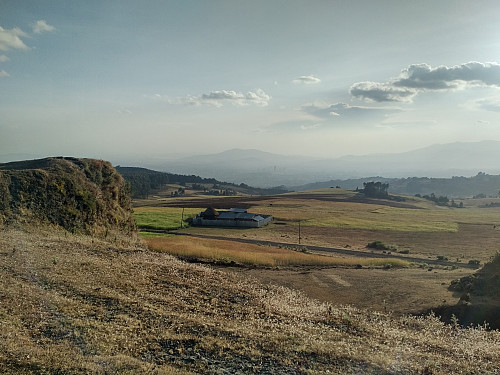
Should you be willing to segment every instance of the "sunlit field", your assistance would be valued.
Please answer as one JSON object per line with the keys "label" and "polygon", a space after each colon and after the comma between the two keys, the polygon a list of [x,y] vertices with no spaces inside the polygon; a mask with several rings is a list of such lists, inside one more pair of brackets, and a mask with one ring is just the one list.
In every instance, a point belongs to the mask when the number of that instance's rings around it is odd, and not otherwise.
{"label": "sunlit field", "polygon": [[[301,232],[301,245],[350,248],[366,251],[366,246],[369,242],[378,241],[393,245],[399,249],[409,250],[412,255],[435,259],[441,255],[455,261],[467,262],[473,259],[478,259],[485,262],[500,249],[500,207],[480,207],[489,202],[477,202],[473,200],[464,200],[464,208],[439,207],[424,199],[408,196],[404,202],[398,202],[383,200],[371,200],[366,202],[352,201],[357,192],[338,189],[323,189],[306,192],[293,193],[253,201],[251,196],[242,203],[253,205],[248,212],[273,215],[274,221],[267,226],[257,229],[192,227],[181,229],[181,219],[182,209],[178,207],[137,207],[133,215],[140,229],[181,230],[188,233],[208,235],[229,238],[242,238],[254,240],[273,241],[293,245],[299,245],[299,224]],[[193,203],[198,207],[185,209],[184,218],[197,214],[209,205],[197,198]]]}
{"label": "sunlit field", "polygon": [[259,245],[245,244],[228,241],[194,238],[179,236],[166,237],[151,237],[145,239],[150,249],[155,251],[164,252],[186,259],[191,259],[215,263],[231,264],[231,262],[250,266],[265,266],[269,267],[284,266],[354,266],[359,265],[371,267],[408,267],[409,263],[401,259],[341,258],[311,254],[296,250]]}
{"label": "sunlit field", "polygon": [[138,207],[134,209],[133,217],[139,229],[172,230],[178,229],[187,225],[182,219],[186,220],[188,217],[193,217],[200,212],[200,209],[188,208],[184,209],[184,215],[182,214],[183,210],[182,208],[170,207]]}
{"label": "sunlit field", "polygon": [[496,208],[487,209],[473,208],[454,208],[431,206],[425,201],[414,198],[408,204],[413,204],[416,208],[405,208],[393,207],[380,204],[348,202],[330,202],[322,200],[308,199],[284,199],[275,202],[271,201],[264,205],[253,208],[256,212],[273,215],[276,220],[288,222],[293,225],[298,225],[298,220],[305,226],[376,230],[387,230],[409,232],[456,232],[460,223],[487,224],[498,223],[500,226],[500,210]]}

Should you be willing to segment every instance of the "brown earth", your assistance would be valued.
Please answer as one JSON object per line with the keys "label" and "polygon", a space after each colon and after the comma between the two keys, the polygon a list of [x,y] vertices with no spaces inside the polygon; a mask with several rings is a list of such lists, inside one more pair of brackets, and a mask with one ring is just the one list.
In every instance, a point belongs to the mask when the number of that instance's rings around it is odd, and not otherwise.
{"label": "brown earth", "polygon": [[325,268],[321,269],[296,270],[290,269],[285,270],[247,269],[233,269],[232,271],[253,277],[261,282],[283,286],[302,291],[308,296],[319,301],[332,303],[334,305],[349,305],[387,313],[392,313],[397,316],[429,310],[445,305],[455,305],[461,297],[448,290],[451,281],[470,274],[470,269],[457,269],[449,270],[441,268],[427,268],[393,269],[387,270],[379,269]]}

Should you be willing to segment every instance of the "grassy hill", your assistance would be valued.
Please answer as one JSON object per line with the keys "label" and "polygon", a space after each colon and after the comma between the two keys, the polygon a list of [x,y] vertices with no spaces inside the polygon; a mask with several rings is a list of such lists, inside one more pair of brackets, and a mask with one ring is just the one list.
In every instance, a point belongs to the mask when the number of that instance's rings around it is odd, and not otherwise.
{"label": "grassy hill", "polygon": [[79,231],[89,233],[106,232],[110,230],[115,230],[127,232],[133,231],[135,227],[131,214],[131,199],[126,185],[123,179],[109,163],[101,160],[68,158],[61,157],[0,164],[0,222],[31,221],[45,222],[59,225],[70,231]]}
{"label": "grassy hill", "polygon": [[177,184],[184,187],[202,191],[229,191],[234,194],[241,194],[264,195],[278,194],[287,192],[284,187],[264,188],[256,188],[242,183],[238,184],[219,181],[213,178],[204,178],[194,175],[185,175],[161,172],[139,167],[127,167],[117,166],[116,169],[125,179],[130,186],[131,191],[133,198],[146,198],[152,194],[162,193],[167,185]]}

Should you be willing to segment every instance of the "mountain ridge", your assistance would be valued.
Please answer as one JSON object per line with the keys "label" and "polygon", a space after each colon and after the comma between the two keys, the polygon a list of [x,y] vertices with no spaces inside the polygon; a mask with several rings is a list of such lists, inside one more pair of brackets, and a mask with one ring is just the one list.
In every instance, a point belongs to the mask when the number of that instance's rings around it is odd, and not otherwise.
{"label": "mountain ridge", "polygon": [[500,141],[486,141],[476,142],[459,142],[444,144],[437,144],[401,153],[384,153],[360,155],[347,155],[332,159],[305,157],[294,155],[287,156],[253,149],[233,149],[218,153],[180,158],[156,165],[156,169],[185,174],[195,173],[203,177],[211,177],[225,181],[265,187],[284,185],[288,187],[301,185],[317,181],[357,178],[369,176],[402,177],[432,177],[473,176],[480,172],[496,174],[500,172],[500,167],[496,162],[500,157]]}

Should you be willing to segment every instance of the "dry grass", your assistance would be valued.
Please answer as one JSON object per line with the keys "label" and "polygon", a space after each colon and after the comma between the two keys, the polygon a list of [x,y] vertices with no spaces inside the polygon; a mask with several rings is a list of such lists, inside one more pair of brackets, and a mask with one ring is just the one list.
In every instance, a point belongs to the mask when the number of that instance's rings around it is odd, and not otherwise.
{"label": "dry grass", "polygon": [[476,207],[471,207],[463,209],[453,209],[433,206],[416,198],[411,203],[415,205],[415,209],[386,206],[382,204],[347,202],[331,202],[313,199],[290,199],[284,197],[268,201],[263,205],[251,209],[256,212],[273,215],[277,220],[288,222],[292,225],[298,225],[299,219],[304,226],[350,229],[385,230],[408,232],[457,232],[459,223],[487,224],[500,223],[498,216],[500,209],[480,209]]}
{"label": "dry grass", "polygon": [[0,270],[0,287],[2,302],[0,306],[0,371],[5,374],[105,374],[215,373],[226,372],[291,374],[296,373],[375,373],[434,374],[465,373],[475,374],[494,373],[500,365],[500,334],[479,329],[462,329],[446,326],[434,318],[394,318],[349,307],[337,308],[309,300],[299,293],[280,287],[264,286],[200,266],[185,264],[167,255],[135,247],[119,247],[87,238],[43,232],[36,231],[2,230],[0,240],[2,263]]}
{"label": "dry grass", "polygon": [[334,307],[307,299],[300,293],[281,287],[265,286],[201,266],[183,263],[164,253],[152,252],[132,244],[119,246],[87,237],[79,237],[52,230],[3,228],[0,233],[0,372],[4,374],[151,374],[190,373],[268,373],[279,374],[302,373],[444,374],[457,373],[480,374],[495,373],[500,365],[500,333],[477,329],[462,329],[444,325],[435,318],[397,318],[347,307]]}
{"label": "dry grass", "polygon": [[264,266],[268,267],[285,266],[354,266],[359,265],[371,267],[408,267],[410,263],[400,259],[347,258],[343,258],[310,254],[300,251],[300,247],[295,250],[290,249],[239,243],[228,241],[177,236],[171,237],[155,237],[146,239],[148,246],[155,251],[165,252],[186,259],[192,259],[218,263],[234,263],[253,266]]}

